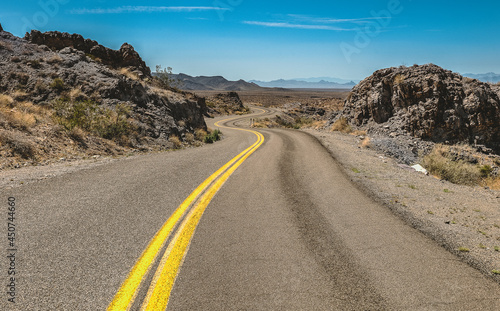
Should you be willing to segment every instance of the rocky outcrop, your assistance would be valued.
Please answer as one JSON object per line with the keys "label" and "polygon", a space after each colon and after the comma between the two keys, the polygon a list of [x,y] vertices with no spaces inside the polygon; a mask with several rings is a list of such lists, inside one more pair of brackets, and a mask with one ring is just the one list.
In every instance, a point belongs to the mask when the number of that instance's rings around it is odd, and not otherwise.
{"label": "rocky outcrop", "polygon": [[220,93],[206,98],[206,102],[209,115],[221,115],[239,113],[245,113],[249,112],[249,108],[245,107],[237,92],[230,92],[226,93]]}
{"label": "rocky outcrop", "polygon": [[95,41],[90,39],[86,39],[82,36],[78,34],[63,33],[55,31],[47,32],[43,33],[33,29],[30,34],[26,32],[25,39],[34,44],[47,46],[54,51],[60,51],[65,48],[70,47],[82,52],[94,59],[104,64],[112,67],[116,69],[130,67],[139,72],[142,77],[151,77],[151,71],[150,69],[130,44],[124,43],[119,50],[113,50],[99,44]]}
{"label": "rocky outcrop", "polygon": [[377,130],[382,130],[393,136],[404,134],[434,142],[463,143],[484,145],[498,153],[500,152],[500,100],[497,86],[464,77],[435,65],[431,64],[421,66],[390,68],[379,70],[355,86],[346,100],[343,112],[335,118],[343,116],[352,124]]}
{"label": "rocky outcrop", "polygon": [[[113,137],[115,143],[136,149],[156,149],[168,148],[172,144],[169,139],[174,135],[182,141],[197,129],[206,129],[204,118],[207,108],[203,99],[189,93],[162,88],[154,81],[142,80],[129,71],[116,70],[112,67],[134,66],[143,64],[141,58],[130,45],[124,44],[119,51],[113,51],[80,36],[57,33],[46,35],[32,31],[28,41],[4,31],[0,33],[0,63],[0,106],[0,134],[4,130],[21,132],[28,137],[32,137],[35,145],[41,142],[51,143],[50,135],[59,135],[60,131],[49,129],[55,126],[55,122],[52,118],[43,119],[34,117],[34,113],[45,115],[43,111],[48,110],[47,114],[55,117],[56,105],[63,103],[92,103],[111,112],[123,107],[127,107],[127,121],[133,125],[133,131],[126,144],[122,144],[119,137]],[[113,62],[114,66],[107,66],[102,62],[92,60],[87,53],[90,49],[93,53]],[[17,105],[25,105],[33,112],[18,112]],[[87,139],[94,134],[87,132],[86,141],[105,137],[101,136]],[[64,146],[74,144],[64,141]],[[101,147],[105,149],[105,143],[99,143]],[[0,157],[3,150],[0,144]]]}

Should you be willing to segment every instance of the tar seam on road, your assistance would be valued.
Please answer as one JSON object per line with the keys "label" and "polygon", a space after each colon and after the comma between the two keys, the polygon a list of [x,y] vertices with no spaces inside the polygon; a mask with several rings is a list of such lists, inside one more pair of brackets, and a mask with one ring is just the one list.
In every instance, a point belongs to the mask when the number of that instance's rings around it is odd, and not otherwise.
{"label": "tar seam on road", "polygon": [[[196,228],[206,208],[217,192],[236,169],[254,152],[263,144],[264,138],[262,134],[255,131],[243,129],[236,130],[251,132],[257,136],[257,141],[219,169],[195,189],[168,219],[150,242],[139,258],[107,309],[108,311],[123,310],[129,310],[134,302],[142,282],[156,260],[161,250],[176,227],[178,227],[172,240],[167,247],[154,276],[145,299],[142,304],[141,310],[166,310],[171,290],[187,252]],[[232,120],[228,119],[214,123],[218,127],[220,122]]]}

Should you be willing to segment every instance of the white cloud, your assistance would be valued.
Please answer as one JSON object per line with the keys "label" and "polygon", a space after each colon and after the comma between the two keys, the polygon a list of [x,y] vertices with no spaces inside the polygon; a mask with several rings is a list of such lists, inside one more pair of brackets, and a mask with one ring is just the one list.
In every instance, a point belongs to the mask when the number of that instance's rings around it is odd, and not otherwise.
{"label": "white cloud", "polygon": [[243,21],[244,24],[261,26],[265,27],[284,28],[304,29],[309,30],[320,30],[343,31],[352,31],[355,29],[349,29],[324,25],[301,24],[294,24],[286,22],[271,22],[249,21]]}
{"label": "white cloud", "polygon": [[90,8],[75,9],[70,11],[71,14],[111,14],[134,13],[143,13],[166,12],[182,12],[205,11],[222,11],[229,10],[229,8],[214,7],[200,6],[120,6],[122,7],[110,8],[96,8],[88,9]]}
{"label": "white cloud", "polygon": [[391,17],[375,17],[355,18],[349,19],[327,18],[323,18],[297,14],[288,14],[288,16],[293,18],[297,20],[305,21],[313,23],[325,23],[329,24],[340,23],[346,23],[363,24],[368,23],[374,20],[389,19],[391,19]]}

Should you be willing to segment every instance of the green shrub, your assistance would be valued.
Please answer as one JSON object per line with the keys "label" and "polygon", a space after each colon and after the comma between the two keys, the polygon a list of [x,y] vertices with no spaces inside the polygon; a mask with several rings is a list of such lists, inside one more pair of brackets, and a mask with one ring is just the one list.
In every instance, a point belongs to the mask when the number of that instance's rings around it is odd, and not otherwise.
{"label": "green shrub", "polygon": [[62,92],[66,87],[63,80],[59,78],[55,78],[51,84],[50,85],[51,88],[59,92]]}
{"label": "green shrub", "polygon": [[218,129],[215,129],[209,134],[205,136],[204,141],[206,143],[213,143],[216,141],[220,140],[222,132]]}
{"label": "green shrub", "polygon": [[131,125],[127,119],[131,109],[127,104],[119,104],[112,108],[100,106],[94,102],[89,100],[76,102],[70,102],[62,100],[57,100],[54,105],[56,121],[66,129],[71,132],[74,128],[79,128],[85,131],[107,139],[119,138],[123,135],[129,134],[132,129]]}

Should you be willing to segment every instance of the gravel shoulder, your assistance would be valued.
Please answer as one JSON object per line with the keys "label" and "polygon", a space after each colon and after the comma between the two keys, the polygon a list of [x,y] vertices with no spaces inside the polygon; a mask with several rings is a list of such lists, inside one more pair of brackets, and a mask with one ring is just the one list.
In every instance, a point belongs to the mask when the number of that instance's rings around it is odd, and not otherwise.
{"label": "gravel shoulder", "polygon": [[398,163],[373,149],[361,147],[361,138],[353,135],[309,129],[303,130],[316,137],[343,167],[345,172],[355,184],[375,200],[383,204],[409,224],[431,238],[464,261],[500,283],[500,276],[494,272],[500,270],[500,192],[482,188],[456,185],[416,171]]}

